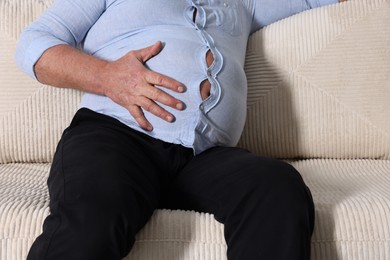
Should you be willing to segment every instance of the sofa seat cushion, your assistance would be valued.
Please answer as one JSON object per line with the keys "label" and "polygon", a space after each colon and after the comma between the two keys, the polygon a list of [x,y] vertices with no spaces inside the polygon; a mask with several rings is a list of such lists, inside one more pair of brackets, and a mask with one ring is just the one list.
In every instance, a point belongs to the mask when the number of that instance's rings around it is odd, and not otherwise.
{"label": "sofa seat cushion", "polygon": [[[301,173],[312,192],[316,207],[316,224],[312,242],[314,260],[344,259],[357,260],[384,260],[390,259],[390,173],[390,161],[382,160],[323,160],[318,159],[291,162]],[[50,164],[0,164],[0,260],[24,260],[29,248],[34,239],[41,231],[43,221],[48,212],[48,198],[46,182]],[[126,260],[139,260],[146,259],[171,260],[188,259],[211,260],[226,259],[226,246],[223,235],[223,225],[217,222],[211,214],[174,210],[157,210],[150,221],[138,235],[134,248]]]}
{"label": "sofa seat cushion", "polygon": [[20,260],[25,259],[29,248],[35,238],[41,231],[43,221],[49,212],[48,208],[49,200],[48,194],[46,188],[46,180],[50,165],[48,164],[0,164],[0,242],[1,246],[0,251],[0,260]]}
{"label": "sofa seat cushion", "polygon": [[297,161],[292,163],[302,174],[306,183],[311,189],[316,208],[316,223],[312,241],[313,259],[374,260],[390,260],[390,160],[317,160]]}

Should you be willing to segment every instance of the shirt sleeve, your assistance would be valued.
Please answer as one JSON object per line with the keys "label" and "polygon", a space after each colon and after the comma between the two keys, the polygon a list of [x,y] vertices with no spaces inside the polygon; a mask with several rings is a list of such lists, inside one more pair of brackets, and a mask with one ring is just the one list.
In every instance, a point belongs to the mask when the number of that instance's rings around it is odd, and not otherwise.
{"label": "shirt sleeve", "polygon": [[252,22],[251,32],[258,30],[265,26],[282,19],[288,17],[306,10],[323,6],[336,3],[339,1],[337,0],[277,0],[279,1],[271,0],[252,0],[255,2],[254,5],[253,24]]}
{"label": "shirt sleeve", "polygon": [[40,17],[29,26],[22,31],[17,46],[15,56],[15,61],[18,67],[32,78],[36,79],[34,71],[34,65],[44,52],[46,50],[56,45],[65,44],[75,46],[80,44],[88,31],[106,9],[106,0],[56,0]]}

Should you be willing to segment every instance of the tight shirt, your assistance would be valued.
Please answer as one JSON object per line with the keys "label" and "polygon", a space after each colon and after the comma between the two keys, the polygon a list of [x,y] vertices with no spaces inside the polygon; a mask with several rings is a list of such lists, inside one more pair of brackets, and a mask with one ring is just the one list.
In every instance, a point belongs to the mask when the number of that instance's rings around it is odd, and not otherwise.
{"label": "tight shirt", "polygon": [[[125,108],[115,103],[107,97],[85,92],[80,106],[115,118],[132,128],[158,139],[192,148],[196,155],[214,146],[233,146],[237,144],[244,126],[246,115],[247,82],[243,68],[248,37],[252,33],[266,25],[304,10],[336,2],[335,0],[159,0],[58,0],[32,24],[22,32],[16,54],[16,62],[21,69],[35,79],[34,65],[44,51],[55,45],[66,44],[81,48],[88,54],[110,61],[117,60],[131,50],[137,50],[153,44],[157,41],[163,41],[164,50],[144,64],[150,69],[175,79],[185,85],[186,89],[185,93],[178,93],[162,88],[162,90],[185,103],[185,109],[181,111],[159,104],[176,117],[175,122],[167,122],[145,111],[145,116],[154,128],[152,132],[144,131]],[[203,100],[200,94],[200,83],[207,79],[211,85],[210,97]],[[209,67],[206,62],[206,55],[209,50],[213,55],[213,63]]]}

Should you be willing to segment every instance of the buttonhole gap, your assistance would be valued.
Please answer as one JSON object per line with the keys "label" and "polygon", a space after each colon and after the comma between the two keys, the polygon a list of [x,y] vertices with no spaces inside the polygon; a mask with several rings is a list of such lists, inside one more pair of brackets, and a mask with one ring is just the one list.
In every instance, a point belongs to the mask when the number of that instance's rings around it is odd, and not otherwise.
{"label": "buttonhole gap", "polygon": [[[209,80],[207,78],[200,83],[200,93],[203,101],[207,99],[210,95],[211,91],[211,84]],[[206,62],[208,69],[213,64],[214,60],[214,56],[210,49],[207,50],[205,57]]]}
{"label": "buttonhole gap", "polygon": [[194,7],[193,15],[192,19],[193,17],[193,22],[195,23],[196,22],[197,14],[197,9],[198,8]]}

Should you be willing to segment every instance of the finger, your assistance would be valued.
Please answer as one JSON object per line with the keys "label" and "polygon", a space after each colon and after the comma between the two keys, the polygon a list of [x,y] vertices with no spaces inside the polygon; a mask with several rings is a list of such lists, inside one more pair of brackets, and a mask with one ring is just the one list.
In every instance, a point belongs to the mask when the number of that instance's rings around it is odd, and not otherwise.
{"label": "finger", "polygon": [[143,129],[147,131],[152,131],[153,129],[153,127],[145,117],[143,112],[141,108],[139,106],[133,105],[128,109],[130,113],[140,126]]}
{"label": "finger", "polygon": [[134,52],[137,59],[143,63],[144,63],[151,58],[156,55],[162,50],[163,46],[163,44],[159,41],[154,44],[142,49],[136,50]]}
{"label": "finger", "polygon": [[184,85],[177,81],[169,77],[159,73],[152,71],[146,71],[145,76],[144,76],[146,81],[151,84],[154,85],[160,86],[165,88],[170,89],[176,92],[181,93],[185,91],[185,89]]}
{"label": "finger", "polygon": [[138,94],[140,94],[150,100],[155,101],[160,103],[171,107],[175,109],[180,110],[184,109],[185,106],[184,103],[177,99],[173,97],[164,91],[156,87],[149,84],[146,84],[142,90],[143,92]]}
{"label": "finger", "polygon": [[137,105],[141,107],[145,110],[162,119],[168,122],[173,122],[174,120],[174,116],[170,113],[157,104],[151,100],[145,97],[139,97],[137,100]]}

